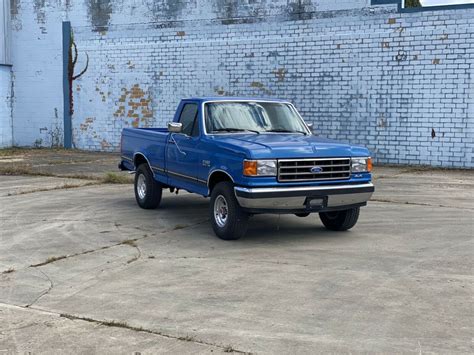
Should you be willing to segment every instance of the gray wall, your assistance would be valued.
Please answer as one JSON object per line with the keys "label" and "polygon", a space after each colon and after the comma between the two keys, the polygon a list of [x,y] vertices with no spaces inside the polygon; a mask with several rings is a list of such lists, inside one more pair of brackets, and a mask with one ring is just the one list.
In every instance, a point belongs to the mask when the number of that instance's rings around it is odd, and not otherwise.
{"label": "gray wall", "polygon": [[0,0],[0,148],[4,147],[8,147],[12,145],[12,113],[11,106],[12,102],[11,93],[12,95],[11,68],[10,66],[11,62],[10,44],[11,38],[10,9],[10,4],[9,0]]}
{"label": "gray wall", "polygon": [[12,8],[14,35],[13,56],[15,80],[14,123],[15,143],[52,145],[62,138],[61,20],[71,20],[79,53],[76,73],[84,67],[87,52],[90,59],[88,71],[73,84],[74,101],[73,128],[74,145],[79,148],[95,150],[117,150],[121,128],[132,126],[162,126],[169,120],[180,98],[198,95],[247,95],[287,98],[294,101],[306,120],[314,122],[317,134],[369,147],[378,162],[474,168],[473,145],[474,128],[473,113],[474,9],[433,11],[399,14],[396,5],[369,6],[368,1],[220,1],[214,0],[158,1],[88,1],[63,4],[13,0]]}

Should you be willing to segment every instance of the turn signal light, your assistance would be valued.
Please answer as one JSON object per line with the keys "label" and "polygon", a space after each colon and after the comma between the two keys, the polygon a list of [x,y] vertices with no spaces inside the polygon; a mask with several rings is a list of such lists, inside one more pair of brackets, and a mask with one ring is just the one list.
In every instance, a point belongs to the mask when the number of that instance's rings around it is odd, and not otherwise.
{"label": "turn signal light", "polygon": [[243,175],[246,176],[256,176],[257,174],[257,161],[248,160],[244,160],[243,165]]}
{"label": "turn signal light", "polygon": [[367,163],[367,171],[370,172],[371,172],[373,167],[372,160],[371,158],[368,158]]}

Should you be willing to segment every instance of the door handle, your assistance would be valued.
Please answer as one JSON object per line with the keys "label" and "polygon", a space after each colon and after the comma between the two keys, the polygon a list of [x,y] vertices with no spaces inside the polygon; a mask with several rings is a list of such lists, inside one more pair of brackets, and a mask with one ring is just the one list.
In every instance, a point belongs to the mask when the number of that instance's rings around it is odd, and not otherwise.
{"label": "door handle", "polygon": [[175,144],[178,151],[182,154],[186,156],[187,155],[186,152],[182,151],[179,146],[175,139],[173,134],[170,135],[170,140],[172,144]]}

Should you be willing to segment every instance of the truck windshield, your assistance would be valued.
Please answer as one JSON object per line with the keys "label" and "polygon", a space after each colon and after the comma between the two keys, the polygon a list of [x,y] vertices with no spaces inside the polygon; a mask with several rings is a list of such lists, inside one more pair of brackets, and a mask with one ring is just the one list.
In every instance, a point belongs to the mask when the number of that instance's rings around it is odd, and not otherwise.
{"label": "truck windshield", "polygon": [[284,103],[270,102],[217,102],[206,104],[206,127],[207,133],[252,132],[259,134],[268,132],[308,134],[308,131],[301,119],[292,106]]}

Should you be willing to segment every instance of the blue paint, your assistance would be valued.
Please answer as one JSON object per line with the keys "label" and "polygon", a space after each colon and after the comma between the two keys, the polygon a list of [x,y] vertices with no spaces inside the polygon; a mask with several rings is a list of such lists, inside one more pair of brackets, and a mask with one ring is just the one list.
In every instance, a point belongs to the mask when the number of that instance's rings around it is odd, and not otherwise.
{"label": "blue paint", "polygon": [[71,100],[70,95],[68,67],[69,61],[69,52],[71,36],[71,24],[68,20],[62,23],[63,53],[63,108],[64,130],[64,148],[68,149],[72,148],[72,125],[70,109]]}
{"label": "blue paint", "polygon": [[[128,170],[135,170],[134,159],[137,155],[143,155],[153,171],[156,180],[166,185],[182,189],[205,196],[209,194],[207,182],[213,171],[225,171],[238,186],[253,187],[301,186],[316,186],[328,184],[371,182],[371,173],[353,174],[348,178],[329,180],[279,182],[276,176],[267,176],[251,177],[243,175],[242,171],[244,159],[254,160],[336,158],[367,157],[371,155],[366,148],[342,143],[308,134],[294,133],[263,133],[259,134],[243,132],[227,134],[204,134],[204,118],[201,103],[211,100],[207,98],[183,99],[177,110],[173,121],[178,122],[179,114],[185,103],[197,103],[199,108],[197,119],[200,133],[194,137],[176,133],[169,133],[165,128],[127,128],[122,131],[121,160],[120,166]],[[212,98],[211,101],[220,101],[231,100],[226,98]],[[249,98],[248,101],[260,101],[255,98]],[[322,168],[318,166],[318,173],[322,173]],[[272,99],[276,102],[287,102],[285,101]]]}

